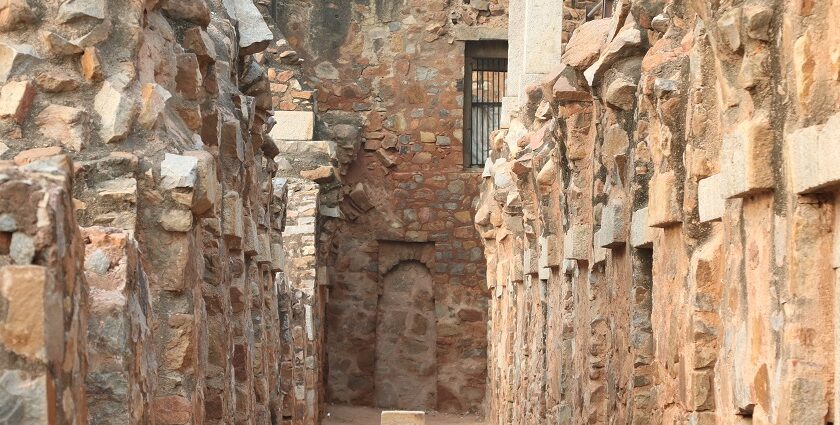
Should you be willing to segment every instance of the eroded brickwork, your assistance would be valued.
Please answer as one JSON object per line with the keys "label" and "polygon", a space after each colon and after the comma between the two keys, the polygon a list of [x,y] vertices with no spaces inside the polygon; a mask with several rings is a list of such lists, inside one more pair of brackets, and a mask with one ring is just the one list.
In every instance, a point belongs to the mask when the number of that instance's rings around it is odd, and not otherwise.
{"label": "eroded brickwork", "polygon": [[475,223],[484,238],[491,298],[489,331],[489,423],[816,424],[836,422],[836,258],[840,249],[836,237],[836,167],[822,167],[840,152],[840,47],[840,2],[780,1],[717,2],[632,0],[616,1],[612,18],[578,24],[562,55],[560,65],[539,84],[522,87],[521,106],[508,128],[495,136]]}

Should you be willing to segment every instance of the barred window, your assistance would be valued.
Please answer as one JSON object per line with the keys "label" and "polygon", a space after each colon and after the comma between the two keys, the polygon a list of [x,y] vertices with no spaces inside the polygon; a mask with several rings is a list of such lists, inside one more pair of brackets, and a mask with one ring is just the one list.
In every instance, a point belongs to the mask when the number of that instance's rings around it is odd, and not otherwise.
{"label": "barred window", "polygon": [[464,164],[466,168],[483,167],[487,158],[490,147],[490,134],[499,128],[501,120],[502,97],[504,96],[507,73],[507,43],[498,41],[488,41],[486,42],[468,42],[466,52],[464,88]]}

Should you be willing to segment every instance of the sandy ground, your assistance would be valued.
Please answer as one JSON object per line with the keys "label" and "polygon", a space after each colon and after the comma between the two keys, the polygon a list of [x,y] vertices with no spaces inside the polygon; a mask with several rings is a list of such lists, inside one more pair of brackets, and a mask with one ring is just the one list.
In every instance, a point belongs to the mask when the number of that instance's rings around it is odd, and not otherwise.
{"label": "sandy ground", "polygon": [[[381,409],[365,407],[345,406],[329,405],[326,409],[327,415],[322,422],[322,425],[379,425]],[[427,412],[426,417],[426,425],[486,425],[483,419],[473,416],[461,416],[444,414],[433,412]]]}

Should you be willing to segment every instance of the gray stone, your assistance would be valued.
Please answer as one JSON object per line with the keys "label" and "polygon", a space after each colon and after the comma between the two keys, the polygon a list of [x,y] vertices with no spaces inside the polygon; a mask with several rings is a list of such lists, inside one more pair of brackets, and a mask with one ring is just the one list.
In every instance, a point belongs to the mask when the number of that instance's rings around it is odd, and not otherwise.
{"label": "gray stone", "polygon": [[718,21],[717,24],[724,41],[732,51],[736,51],[741,47],[740,28],[741,8],[733,8],[724,13]]}
{"label": "gray stone", "polygon": [[239,34],[239,55],[243,56],[263,51],[274,38],[273,34],[264,20],[261,13],[256,7],[252,0],[232,0],[225,3],[233,7],[233,16],[237,21],[237,27]]}
{"label": "gray stone", "polygon": [[62,23],[81,18],[92,18],[98,20],[104,20],[106,16],[106,10],[107,0],[66,0],[59,8],[58,21]]}
{"label": "gray stone", "polygon": [[160,187],[163,189],[186,188],[193,188],[196,184],[198,165],[198,159],[194,157],[170,154],[166,152],[164,161],[161,162],[161,178]]}
{"label": "gray stone", "polygon": [[17,230],[17,224],[16,220],[14,216],[8,213],[3,213],[5,214],[0,214],[0,231],[5,232],[13,232]]}
{"label": "gray stone", "polygon": [[0,41],[0,83],[4,83],[11,77],[23,74],[31,67],[42,60],[36,51],[31,45],[25,44],[18,45],[7,41]]}
{"label": "gray stone", "polygon": [[626,238],[627,228],[623,214],[623,205],[619,202],[612,202],[602,209],[600,230],[597,233],[598,237],[596,239],[597,246],[603,248],[616,248],[623,247],[626,242]]}
{"label": "gray stone", "polygon": [[106,255],[101,249],[97,249],[85,259],[85,271],[92,271],[100,275],[105,275],[111,266],[111,262]]}
{"label": "gray stone", "polygon": [[840,185],[840,142],[840,112],[829,118],[827,122],[823,125],[809,127],[793,132],[787,136],[788,156],[788,164],[793,183],[793,189],[798,193],[829,191]]}
{"label": "gray stone", "polygon": [[10,255],[14,263],[20,265],[25,265],[32,264],[35,256],[35,249],[34,240],[29,236],[21,232],[15,232],[12,236],[10,246]]}
{"label": "gray stone", "polygon": [[47,392],[47,380],[45,375],[34,376],[29,372],[18,370],[11,369],[0,371],[0,419],[6,424],[25,425],[48,424]]}

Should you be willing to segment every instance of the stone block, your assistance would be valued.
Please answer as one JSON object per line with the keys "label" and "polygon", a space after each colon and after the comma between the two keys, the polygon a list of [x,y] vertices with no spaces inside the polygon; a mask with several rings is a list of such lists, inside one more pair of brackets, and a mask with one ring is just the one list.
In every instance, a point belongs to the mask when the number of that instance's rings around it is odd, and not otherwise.
{"label": "stone block", "polygon": [[75,151],[80,151],[88,144],[90,133],[87,113],[81,109],[55,104],[51,104],[42,110],[38,115],[35,120],[42,135],[48,139],[57,141],[61,143],[65,146]]}
{"label": "stone block", "polygon": [[198,216],[215,216],[215,209],[219,205],[222,188],[217,176],[215,159],[212,154],[206,151],[185,151],[183,156],[197,159],[197,168],[192,200],[192,212]]}
{"label": "stone block", "polygon": [[94,99],[94,108],[100,118],[100,135],[105,143],[110,143],[124,139],[131,129],[137,114],[137,108],[134,100],[125,92],[130,79],[123,74],[105,81]]}
{"label": "stone block", "polygon": [[[5,316],[0,323],[0,343],[8,350],[18,355],[31,360],[47,361],[47,357],[45,335],[45,327],[48,326],[45,307],[47,303],[46,297],[48,292],[46,268],[39,266],[22,265],[24,266],[6,266],[0,269],[0,295],[3,299],[6,311]],[[58,308],[60,316],[60,301],[53,303],[50,308]],[[62,326],[62,320],[52,322],[52,326]]]}
{"label": "stone block", "polygon": [[23,45],[19,45],[4,41],[0,41],[0,83],[4,83],[10,78],[24,73],[30,68],[42,60],[33,46],[27,44]]}
{"label": "stone block", "polygon": [[239,36],[239,55],[244,56],[260,52],[265,49],[274,38],[273,34],[264,20],[262,15],[252,0],[232,0],[224,3],[228,10],[230,16],[235,17]]}
{"label": "stone block", "polygon": [[652,236],[653,232],[648,225],[648,208],[644,208],[633,212],[631,222],[631,231],[630,235],[631,241],[631,246],[635,248],[651,248],[653,239]]}
{"label": "stone block", "polygon": [[22,370],[9,369],[0,371],[0,392],[3,396],[0,405],[0,414],[6,424],[50,424],[51,410],[55,407],[50,405],[50,398],[56,395],[48,393],[50,385],[46,374],[36,374]]}
{"label": "stone block", "polygon": [[421,411],[383,411],[381,414],[381,425],[425,425],[425,412]]}
{"label": "stone block", "polygon": [[627,228],[623,213],[623,205],[619,202],[611,202],[602,210],[601,221],[601,225],[600,229],[596,234],[596,242],[598,247],[605,248],[617,248],[625,246],[627,235]]}
{"label": "stone block", "polygon": [[741,197],[760,192],[771,190],[774,186],[773,166],[771,155],[773,147],[773,134],[768,122],[764,119],[759,118],[741,123],[734,131],[724,137],[721,152],[721,170],[723,177],[724,195],[728,198]]}
{"label": "stone block", "polygon": [[160,188],[167,190],[178,188],[193,188],[196,182],[198,170],[198,158],[191,156],[185,156],[167,153],[164,159],[161,163],[161,174]]}
{"label": "stone block", "polygon": [[592,240],[591,227],[588,225],[574,225],[566,232],[564,239],[564,259],[583,260],[588,260]]}
{"label": "stone block", "polygon": [[37,18],[27,0],[9,0],[4,3],[4,8],[0,9],[0,32],[3,32],[12,30],[34,22]]}
{"label": "stone block", "polygon": [[719,173],[699,181],[698,188],[698,201],[699,217],[701,222],[707,222],[721,219],[725,210],[725,198],[723,192],[723,175]]}
{"label": "stone block", "polygon": [[794,132],[787,136],[787,160],[794,190],[798,193],[816,192],[835,189],[840,183],[840,159],[840,114],[834,114],[824,125],[808,127]]}
{"label": "stone block", "polygon": [[25,120],[35,95],[35,91],[31,83],[27,81],[21,82],[10,82],[4,85],[0,91],[0,118],[11,118],[19,124]]}
{"label": "stone block", "polygon": [[679,189],[674,171],[667,171],[669,172],[660,173],[655,176],[650,183],[649,191],[648,224],[651,227],[667,227],[682,222],[682,215]]}
{"label": "stone block", "polygon": [[[314,135],[314,113],[310,111],[275,111],[274,114],[277,123],[272,129],[269,135],[279,146],[282,145],[282,141],[295,141],[312,140]],[[281,146],[281,153],[284,151]]]}
{"label": "stone block", "polygon": [[223,202],[223,215],[222,219],[223,225],[222,231],[230,249],[240,249],[242,244],[242,238],[244,234],[243,207],[239,194],[233,191],[229,191],[224,195]]}

